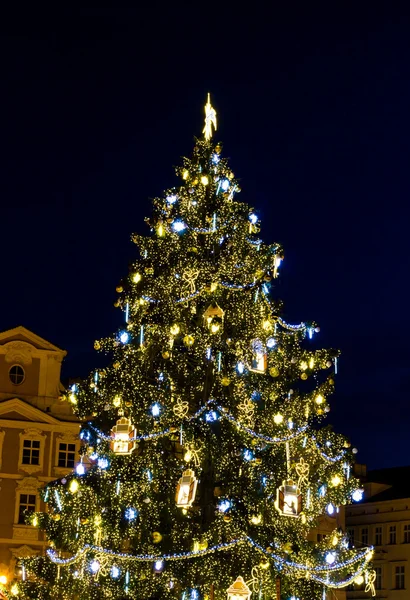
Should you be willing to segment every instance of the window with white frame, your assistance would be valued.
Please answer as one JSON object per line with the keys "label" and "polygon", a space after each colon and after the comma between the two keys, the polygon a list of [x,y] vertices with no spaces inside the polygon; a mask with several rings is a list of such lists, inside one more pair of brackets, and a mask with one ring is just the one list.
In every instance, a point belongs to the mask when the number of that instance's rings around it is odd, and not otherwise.
{"label": "window with white frame", "polygon": [[376,574],[375,585],[375,589],[378,590],[382,589],[382,568],[380,567],[375,567],[374,569]]}
{"label": "window with white frame", "polygon": [[406,524],[404,525],[403,534],[403,543],[410,543],[410,524]]}
{"label": "window with white frame", "polygon": [[[26,477],[16,481],[15,513],[14,520],[14,528],[19,530],[22,526],[31,527],[26,521],[26,517],[28,514],[39,510],[39,496],[38,491],[42,484],[36,477]],[[12,536],[19,537],[18,532],[14,531]]]}
{"label": "window with white frame", "polygon": [[400,565],[395,567],[395,589],[405,589],[405,567]]}
{"label": "window with white frame", "polygon": [[22,464],[27,465],[40,465],[40,440],[27,439],[23,439]]}
{"label": "window with white frame", "polygon": [[72,443],[60,442],[58,450],[58,467],[66,468],[70,468],[70,469],[74,468],[75,464],[76,454],[76,444]]}
{"label": "window with white frame", "polygon": [[26,524],[26,519],[27,515],[31,513],[36,511],[37,499],[36,494],[26,493],[20,493],[19,496],[18,524]]}
{"label": "window with white frame", "polygon": [[382,545],[382,527],[380,526],[376,526],[375,529],[375,545],[378,546]]}
{"label": "window with white frame", "polygon": [[34,428],[29,428],[20,433],[20,447],[19,462],[18,469],[25,471],[29,474],[42,470],[43,464],[44,448],[46,436],[41,430]]}
{"label": "window with white frame", "polygon": [[393,545],[396,544],[396,525],[393,525],[389,527],[389,544]]}
{"label": "window with white frame", "polygon": [[362,528],[361,533],[361,543],[363,546],[368,545],[368,528],[366,527],[367,528]]}

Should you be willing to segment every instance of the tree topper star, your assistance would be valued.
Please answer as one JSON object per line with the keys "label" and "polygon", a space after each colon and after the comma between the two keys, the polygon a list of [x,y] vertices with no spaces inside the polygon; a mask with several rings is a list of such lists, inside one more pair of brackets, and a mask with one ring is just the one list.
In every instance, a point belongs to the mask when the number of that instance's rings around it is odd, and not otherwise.
{"label": "tree topper star", "polygon": [[217,127],[216,112],[212,106],[210,102],[210,95],[208,92],[208,98],[207,103],[205,106],[205,125],[203,131],[206,140],[209,141],[212,136],[212,124],[216,131]]}

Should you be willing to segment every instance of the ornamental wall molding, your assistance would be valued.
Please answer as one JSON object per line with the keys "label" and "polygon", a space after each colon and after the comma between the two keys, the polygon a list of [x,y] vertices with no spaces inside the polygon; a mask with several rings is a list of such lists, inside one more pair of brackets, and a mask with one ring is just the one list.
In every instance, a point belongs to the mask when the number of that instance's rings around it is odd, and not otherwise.
{"label": "ornamental wall molding", "polygon": [[79,436],[67,431],[68,432],[63,432],[57,435],[57,438],[59,442],[76,444],[79,440]]}
{"label": "ornamental wall molding", "polygon": [[26,558],[39,555],[40,551],[39,550],[35,550],[29,546],[27,545],[23,545],[17,548],[9,548],[9,550],[14,558],[17,559]]}
{"label": "ornamental wall molding", "polygon": [[13,363],[18,363],[24,365],[32,365],[33,352],[36,352],[36,348],[30,344],[26,342],[22,341],[12,341],[7,343],[3,347],[5,351],[5,361],[10,364]]}
{"label": "ornamental wall molding", "polygon": [[39,531],[31,526],[23,525],[18,525],[14,524],[13,527],[13,539],[38,541],[38,535]]}
{"label": "ornamental wall molding", "polygon": [[28,428],[21,432],[20,432],[19,436],[27,439],[32,439],[45,438],[46,434],[41,430],[37,428]]}
{"label": "ornamental wall molding", "polygon": [[25,477],[22,479],[16,481],[17,489],[18,492],[21,493],[27,492],[28,493],[37,493],[42,484],[36,477]]}

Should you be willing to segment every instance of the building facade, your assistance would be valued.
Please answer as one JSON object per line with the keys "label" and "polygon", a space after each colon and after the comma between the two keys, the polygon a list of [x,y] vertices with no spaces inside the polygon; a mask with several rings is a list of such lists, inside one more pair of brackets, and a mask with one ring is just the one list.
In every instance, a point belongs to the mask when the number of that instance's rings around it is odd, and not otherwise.
{"label": "building facade", "polygon": [[[351,546],[360,547],[373,545],[375,550],[373,565],[376,572],[375,586],[377,599],[400,600],[407,600],[410,595],[410,467],[402,467],[369,472],[367,475],[363,472],[364,501],[346,508],[346,526]],[[370,596],[364,593],[364,586],[353,585],[348,589],[347,598],[353,600],[361,600]]]}
{"label": "building facade", "polygon": [[79,424],[73,415],[69,405],[61,396],[63,389],[60,382],[61,365],[66,353],[22,326],[0,333],[0,555],[0,576],[9,580],[19,576],[19,560],[23,557],[42,554],[45,544],[44,537],[38,529],[25,523],[27,513],[47,509],[40,498],[39,490],[44,484],[70,472],[77,461],[79,448]]}

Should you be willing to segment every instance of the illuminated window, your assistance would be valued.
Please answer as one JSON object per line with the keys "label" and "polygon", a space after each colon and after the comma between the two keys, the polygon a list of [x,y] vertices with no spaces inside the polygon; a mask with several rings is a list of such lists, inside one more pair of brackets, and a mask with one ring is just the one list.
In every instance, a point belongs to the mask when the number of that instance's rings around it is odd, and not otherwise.
{"label": "illuminated window", "polygon": [[405,567],[403,566],[396,566],[395,569],[395,589],[404,589],[405,587]]}
{"label": "illuminated window", "polygon": [[58,462],[58,467],[69,468],[74,468],[76,453],[76,445],[73,443],[59,443]]}
{"label": "illuminated window", "polygon": [[22,465],[40,465],[40,440],[23,439]]}
{"label": "illuminated window", "polygon": [[10,380],[14,385],[18,385],[22,384],[25,378],[25,373],[23,368],[19,365],[13,365],[9,370],[9,376]]}
{"label": "illuminated window", "polygon": [[404,533],[403,542],[406,543],[410,543],[410,524],[406,524],[405,526],[404,524]]}
{"label": "illuminated window", "polygon": [[26,516],[30,513],[35,512],[36,508],[36,494],[29,494],[21,493],[20,496],[19,501],[18,524],[26,524]]}
{"label": "illuminated window", "polygon": [[394,525],[389,527],[389,544],[396,544],[396,526]]}
{"label": "illuminated window", "polygon": [[375,545],[377,546],[382,545],[382,528],[381,526],[377,526],[375,529]]}

